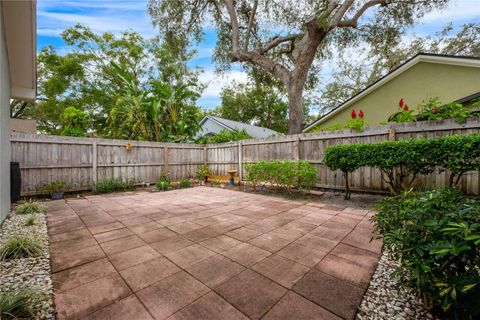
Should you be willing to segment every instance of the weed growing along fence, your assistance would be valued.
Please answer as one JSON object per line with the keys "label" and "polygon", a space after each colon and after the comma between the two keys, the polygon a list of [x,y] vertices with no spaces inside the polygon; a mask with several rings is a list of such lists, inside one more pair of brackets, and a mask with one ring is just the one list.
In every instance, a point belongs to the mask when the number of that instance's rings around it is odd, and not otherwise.
{"label": "weed growing along fence", "polygon": [[[69,184],[71,191],[90,190],[95,182],[103,180],[120,179],[125,182],[131,181],[137,184],[146,183],[154,184],[159,178],[162,172],[168,172],[171,180],[179,180],[183,178],[195,178],[199,165],[208,165],[213,176],[225,175],[225,171],[229,169],[239,170],[239,175],[245,179],[244,164],[273,160],[306,160],[317,169],[316,187],[342,189],[346,183],[340,171],[331,171],[323,162],[326,147],[334,145],[346,145],[356,143],[373,143],[384,141],[424,138],[433,138],[455,134],[480,133],[480,119],[468,119],[463,125],[451,119],[439,122],[418,122],[393,126],[383,126],[368,128],[360,133],[350,130],[338,132],[326,132],[269,138],[208,145],[162,143],[134,141],[30,135],[16,133],[12,134],[12,160],[20,163],[22,178],[22,195],[41,193],[41,187],[51,181],[60,180]],[[348,175],[349,184],[352,191],[387,192],[388,187],[377,168],[362,167]],[[441,188],[449,185],[450,172],[437,173],[417,176],[414,184],[419,188]],[[480,194],[480,176],[478,171],[471,171],[461,177],[458,184],[462,191],[469,194]]]}

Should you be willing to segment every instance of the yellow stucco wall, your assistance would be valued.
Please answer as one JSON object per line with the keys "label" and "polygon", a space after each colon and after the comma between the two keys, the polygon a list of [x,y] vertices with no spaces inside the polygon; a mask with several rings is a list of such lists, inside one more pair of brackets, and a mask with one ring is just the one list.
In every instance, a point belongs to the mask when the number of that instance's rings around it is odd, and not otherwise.
{"label": "yellow stucco wall", "polygon": [[350,117],[352,107],[358,112],[361,108],[365,113],[365,120],[369,126],[374,126],[387,121],[389,116],[393,113],[398,110],[398,102],[402,97],[410,108],[415,108],[423,101],[427,100],[432,97],[439,97],[441,101],[447,103],[464,97],[480,91],[480,68],[470,67],[424,62],[420,62],[381,86],[358,101],[352,104],[316,126],[308,131],[321,128],[327,128],[337,124],[345,124]]}

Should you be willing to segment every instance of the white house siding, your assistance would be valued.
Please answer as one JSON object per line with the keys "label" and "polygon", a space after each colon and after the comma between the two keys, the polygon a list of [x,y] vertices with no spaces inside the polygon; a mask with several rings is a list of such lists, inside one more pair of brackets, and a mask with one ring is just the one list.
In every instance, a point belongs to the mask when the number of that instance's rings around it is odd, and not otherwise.
{"label": "white house siding", "polygon": [[6,52],[5,35],[3,27],[4,23],[2,13],[2,6],[0,6],[0,223],[5,219],[8,214],[10,207],[10,127],[9,122],[10,116],[9,112],[10,94],[10,88],[9,71],[8,58]]}

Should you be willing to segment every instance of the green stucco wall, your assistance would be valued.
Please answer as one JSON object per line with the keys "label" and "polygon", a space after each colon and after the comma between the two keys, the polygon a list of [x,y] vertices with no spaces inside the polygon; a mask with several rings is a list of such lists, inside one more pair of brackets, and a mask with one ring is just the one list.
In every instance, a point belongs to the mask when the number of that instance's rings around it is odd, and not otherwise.
{"label": "green stucco wall", "polygon": [[374,126],[386,121],[391,114],[398,110],[398,102],[402,97],[410,108],[415,108],[423,101],[427,100],[432,97],[439,97],[441,101],[447,103],[464,97],[480,91],[480,68],[423,62],[420,62],[367,95],[357,102],[350,105],[310,130],[322,128],[327,128],[337,124],[345,124],[350,117],[351,109],[355,108],[357,114],[360,109],[364,110],[366,123],[370,126]]}

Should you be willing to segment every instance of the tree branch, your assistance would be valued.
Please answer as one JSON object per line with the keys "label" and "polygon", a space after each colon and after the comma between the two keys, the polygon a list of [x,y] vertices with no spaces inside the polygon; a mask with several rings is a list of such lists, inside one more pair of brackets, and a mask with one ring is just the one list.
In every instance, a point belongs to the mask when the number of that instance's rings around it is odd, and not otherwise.
{"label": "tree branch", "polygon": [[267,43],[264,47],[259,49],[259,53],[262,54],[266,53],[267,52],[273,48],[279,45],[284,42],[293,41],[301,35],[299,34],[291,34],[293,35],[282,36],[284,37],[278,36],[274,37],[271,41]]}
{"label": "tree branch", "polygon": [[374,6],[379,5],[384,6],[388,4],[388,0],[371,0],[363,5],[355,14],[351,19],[340,21],[336,24],[336,27],[351,27],[356,28],[358,24],[358,19],[370,8]]}
{"label": "tree branch", "polygon": [[255,0],[253,6],[251,14],[249,18],[247,30],[245,38],[244,50],[247,51],[248,49],[249,39],[252,28],[253,27],[254,17],[255,16],[258,4],[258,0]]}

